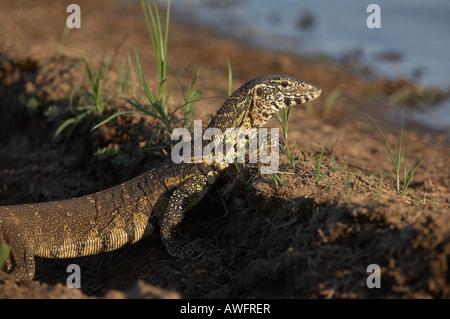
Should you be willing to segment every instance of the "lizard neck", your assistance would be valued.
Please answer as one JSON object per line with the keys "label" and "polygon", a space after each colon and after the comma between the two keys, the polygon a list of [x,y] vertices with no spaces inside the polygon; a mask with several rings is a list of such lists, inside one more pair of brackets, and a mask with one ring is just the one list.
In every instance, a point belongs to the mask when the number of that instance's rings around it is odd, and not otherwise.
{"label": "lizard neck", "polygon": [[240,128],[244,130],[252,127],[252,122],[249,116],[253,101],[252,88],[247,85],[243,85],[232,94],[223,105],[212,119],[206,128],[218,128],[224,133],[226,129],[233,128],[233,129]]}

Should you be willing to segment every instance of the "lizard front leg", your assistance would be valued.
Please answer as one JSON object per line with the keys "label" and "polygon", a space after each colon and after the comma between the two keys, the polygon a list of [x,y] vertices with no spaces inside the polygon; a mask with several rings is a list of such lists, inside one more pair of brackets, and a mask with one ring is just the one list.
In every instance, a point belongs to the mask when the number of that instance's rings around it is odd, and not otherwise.
{"label": "lizard front leg", "polygon": [[185,258],[193,254],[197,247],[194,242],[183,244],[176,234],[177,229],[184,217],[186,212],[193,206],[199,202],[208,190],[212,181],[208,179],[207,175],[199,174],[187,180],[179,187],[174,191],[165,210],[163,216],[159,219],[162,242],[171,256],[179,258]]}

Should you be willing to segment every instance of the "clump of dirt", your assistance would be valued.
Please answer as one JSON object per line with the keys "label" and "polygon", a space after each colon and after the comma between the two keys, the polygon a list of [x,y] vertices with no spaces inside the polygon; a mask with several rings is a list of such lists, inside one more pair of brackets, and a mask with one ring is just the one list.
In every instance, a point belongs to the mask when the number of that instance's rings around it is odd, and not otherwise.
{"label": "clump of dirt", "polygon": [[435,87],[425,88],[406,79],[401,79],[395,80],[387,78],[382,87],[382,92],[390,98],[393,102],[422,109],[426,109],[428,105],[438,104],[440,102],[446,99],[450,96],[450,92],[443,91],[442,89]]}
{"label": "clump of dirt", "polygon": [[[287,55],[264,52],[217,37],[204,29],[194,33],[174,24],[172,60],[181,65],[200,47],[204,79],[198,83],[210,96],[226,94],[227,81],[224,62],[228,56],[233,64],[236,86],[259,74],[287,73],[311,81],[324,89],[324,99],[337,86],[342,94],[327,119],[301,108],[291,110],[289,141],[295,141],[294,166],[282,155],[279,175],[282,185],[275,186],[273,176],[260,174],[257,167],[248,165],[227,171],[183,222],[181,231],[191,239],[201,239],[205,251],[192,259],[178,260],[168,256],[157,233],[137,243],[112,252],[79,258],[61,259],[36,258],[36,278],[16,285],[7,273],[0,272],[0,298],[354,298],[450,298],[450,241],[449,188],[450,182],[448,137],[438,132],[432,134],[414,126],[407,127],[403,149],[410,167],[432,150],[430,155],[417,172],[405,197],[395,190],[391,164],[384,151],[383,140],[364,113],[371,113],[383,127],[390,141],[398,130],[382,114],[393,102],[380,102],[380,96],[388,99],[409,85],[381,79],[370,82],[357,78],[339,67],[322,61],[318,63]],[[70,109],[70,92],[79,87],[73,97],[74,106],[88,85],[79,57],[67,50],[58,53],[35,49],[55,45],[51,29],[26,53],[25,44],[34,44],[28,33],[10,28],[13,21],[3,14],[1,18],[7,31],[21,40],[15,43],[7,36],[0,52],[0,205],[16,204],[63,199],[87,194],[124,182],[163,161],[164,152],[148,151],[147,142],[155,131],[153,120],[140,115],[125,115],[92,132],[91,127],[117,110],[131,110],[130,106],[115,94],[108,95],[106,112],[102,117],[88,116],[68,136],[64,134],[55,140],[54,133],[62,122],[73,115]],[[136,12],[134,7],[108,7],[109,17],[100,14],[107,9],[85,2],[82,9],[94,13],[91,17],[101,30],[110,28],[121,16],[128,28],[117,28],[119,42],[131,38],[139,48],[146,35],[132,17],[121,14]],[[74,263],[81,267],[81,290],[67,288],[67,266]],[[367,285],[367,265],[379,264],[382,288],[370,289]],[[200,101],[196,115],[204,119],[222,103]],[[108,92],[116,92],[117,70],[112,69],[104,85]],[[319,179],[317,175],[318,152],[323,146],[325,151]],[[97,39],[84,38],[83,45],[95,47]],[[152,142],[157,146],[165,138],[159,134]],[[8,11],[22,8],[18,0]],[[48,4],[46,14],[56,9]],[[74,49],[70,41],[65,46]]]}

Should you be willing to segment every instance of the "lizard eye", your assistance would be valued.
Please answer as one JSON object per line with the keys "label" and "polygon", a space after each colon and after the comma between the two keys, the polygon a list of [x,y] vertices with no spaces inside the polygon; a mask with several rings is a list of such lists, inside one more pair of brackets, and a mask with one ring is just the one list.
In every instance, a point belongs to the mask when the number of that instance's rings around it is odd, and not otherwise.
{"label": "lizard eye", "polygon": [[288,82],[286,81],[284,81],[280,84],[284,87],[287,87],[288,86]]}

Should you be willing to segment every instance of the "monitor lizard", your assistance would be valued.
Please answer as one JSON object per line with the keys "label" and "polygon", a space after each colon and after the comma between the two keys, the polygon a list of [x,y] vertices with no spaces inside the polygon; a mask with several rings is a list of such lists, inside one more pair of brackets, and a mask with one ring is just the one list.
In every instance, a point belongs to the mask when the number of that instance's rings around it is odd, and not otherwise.
{"label": "monitor lizard", "polygon": [[[181,222],[186,212],[202,198],[219,175],[229,164],[207,163],[175,163],[169,158],[154,168],[124,183],[96,193],[66,200],[7,206],[0,206],[0,246],[5,243],[11,247],[11,253],[6,262],[6,268],[17,281],[35,277],[35,256],[50,258],[65,258],[85,256],[115,250],[127,244],[132,244],[152,233],[155,227],[156,220],[159,224],[162,241],[169,254],[174,257],[183,258],[190,256],[195,249],[195,241],[184,244],[176,234],[177,227]],[[224,132],[228,128],[239,127],[243,129],[262,127],[274,113],[288,106],[298,105],[315,99],[321,95],[321,89],[306,81],[298,80],[286,75],[269,76],[265,75],[249,81],[237,89],[226,101],[209,123],[207,128],[217,128]]]}

